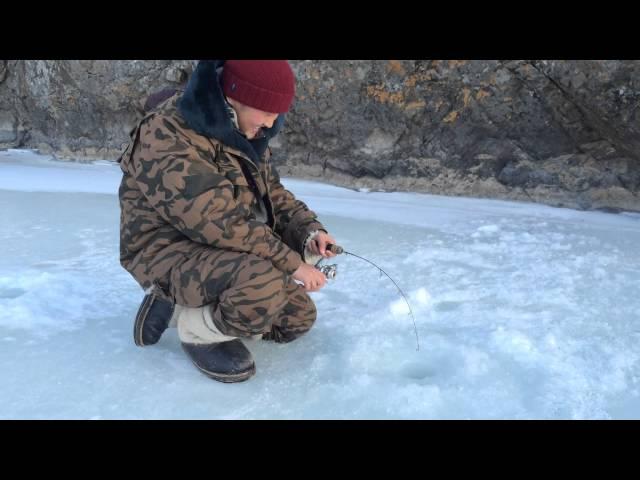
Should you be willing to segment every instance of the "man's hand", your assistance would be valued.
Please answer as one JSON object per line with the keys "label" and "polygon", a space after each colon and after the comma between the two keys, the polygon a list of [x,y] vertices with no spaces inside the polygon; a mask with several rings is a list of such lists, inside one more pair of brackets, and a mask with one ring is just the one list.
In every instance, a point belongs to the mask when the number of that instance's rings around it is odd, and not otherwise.
{"label": "man's hand", "polygon": [[306,291],[311,292],[320,290],[326,283],[326,278],[324,274],[314,267],[306,263],[302,263],[300,267],[293,273],[292,277],[296,280],[302,282]]}
{"label": "man's hand", "polygon": [[307,248],[314,255],[321,255],[322,257],[329,258],[334,257],[337,255],[325,249],[328,244],[335,244],[337,243],[334,238],[330,235],[320,230],[317,235],[313,239],[309,241]]}

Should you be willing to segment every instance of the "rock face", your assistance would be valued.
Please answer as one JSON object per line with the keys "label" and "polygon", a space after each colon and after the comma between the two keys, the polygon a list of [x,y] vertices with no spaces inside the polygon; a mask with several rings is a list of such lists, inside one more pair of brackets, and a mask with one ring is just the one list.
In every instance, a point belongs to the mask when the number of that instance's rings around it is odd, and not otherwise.
{"label": "rock face", "polygon": [[63,158],[116,158],[137,118],[142,115],[145,97],[152,91],[170,84],[177,85],[186,80],[192,69],[192,62],[152,61],[92,61],[1,61],[0,86],[0,147],[14,147],[35,148],[44,153],[52,153]]}
{"label": "rock face", "polygon": [[[274,159],[282,174],[322,180],[353,187],[527,200],[585,209],[604,208],[640,211],[640,120],[637,113],[640,97],[640,61],[493,61],[369,60],[365,61],[291,61],[298,78],[297,100],[283,133],[273,142]],[[34,148],[65,158],[116,158],[151,92],[185,83],[195,64],[190,61],[0,61],[0,147]]]}

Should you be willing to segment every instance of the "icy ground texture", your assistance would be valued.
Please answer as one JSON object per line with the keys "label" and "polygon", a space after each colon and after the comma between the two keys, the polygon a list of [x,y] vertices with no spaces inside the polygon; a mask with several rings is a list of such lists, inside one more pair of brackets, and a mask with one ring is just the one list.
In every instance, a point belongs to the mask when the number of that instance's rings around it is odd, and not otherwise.
{"label": "icy ground texture", "polygon": [[306,337],[287,345],[247,342],[257,364],[257,375],[246,383],[229,385],[211,381],[195,369],[180,348],[175,330],[169,330],[155,347],[137,348],[132,341],[133,319],[143,292],[118,263],[118,167],[106,162],[86,165],[55,162],[26,151],[0,151],[0,418],[109,419],[113,418],[264,419],[383,419],[640,418],[640,217],[558,209],[530,204],[412,194],[358,192],[321,184],[285,179],[285,185],[315,210],[342,246],[381,265],[408,295],[416,321],[421,348],[418,352],[409,310],[391,281],[367,263],[353,257],[338,256],[338,277],[320,292],[312,294],[320,313],[315,327]]}

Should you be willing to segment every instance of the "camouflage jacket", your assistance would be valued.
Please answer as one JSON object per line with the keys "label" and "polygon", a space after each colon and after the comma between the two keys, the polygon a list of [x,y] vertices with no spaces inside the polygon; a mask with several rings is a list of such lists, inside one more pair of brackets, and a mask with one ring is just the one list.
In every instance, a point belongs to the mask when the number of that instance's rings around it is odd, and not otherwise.
{"label": "camouflage jacket", "polygon": [[[229,117],[224,98],[218,82],[219,70],[223,62],[203,61],[198,65],[184,92],[179,92],[144,117],[131,133],[131,140],[119,161],[123,174],[119,192],[121,212],[120,263],[144,289],[154,284],[165,291],[171,269],[204,248],[216,248],[251,253],[268,260],[281,271],[291,275],[301,264],[304,241],[311,231],[326,229],[316,220],[316,214],[283,187],[276,169],[271,163],[268,142],[282,127],[283,115],[279,116],[271,129],[266,129],[261,138],[249,141],[237,131]],[[266,222],[255,215],[261,211],[266,212]]]}

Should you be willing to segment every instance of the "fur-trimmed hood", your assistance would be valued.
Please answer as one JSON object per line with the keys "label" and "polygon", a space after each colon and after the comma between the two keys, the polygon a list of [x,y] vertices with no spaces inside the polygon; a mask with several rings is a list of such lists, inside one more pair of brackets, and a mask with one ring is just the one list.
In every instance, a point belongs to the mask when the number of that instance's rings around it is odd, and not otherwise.
{"label": "fur-trimmed hood", "polygon": [[262,129],[263,135],[259,138],[249,140],[236,129],[227,111],[226,101],[220,83],[220,74],[225,62],[224,60],[208,60],[199,62],[190,79],[182,96],[179,100],[177,105],[180,113],[190,128],[200,134],[217,140],[230,147],[238,149],[246,154],[255,162],[259,162],[267,147],[269,140],[277,135],[284,123],[284,115],[280,114],[270,129]]}

